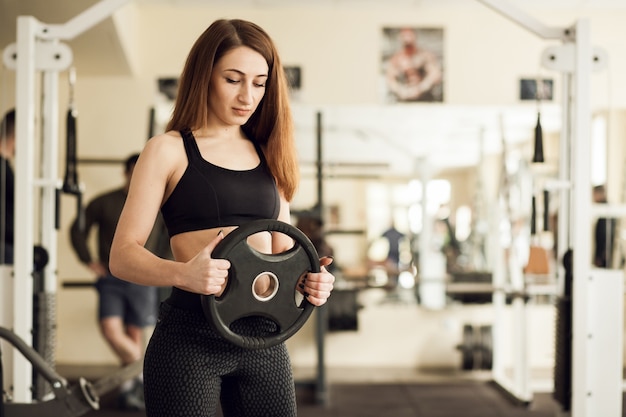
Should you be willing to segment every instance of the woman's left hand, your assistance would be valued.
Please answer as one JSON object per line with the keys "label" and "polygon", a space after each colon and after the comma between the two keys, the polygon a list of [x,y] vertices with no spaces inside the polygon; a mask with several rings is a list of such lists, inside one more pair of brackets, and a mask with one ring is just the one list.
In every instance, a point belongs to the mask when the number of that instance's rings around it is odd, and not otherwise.
{"label": "woman's left hand", "polygon": [[336,278],[324,268],[333,262],[333,257],[324,257],[320,259],[320,273],[315,273],[311,272],[307,274],[300,285],[301,291],[310,303],[316,306],[320,306],[326,303],[327,299],[330,297],[335,279]]}

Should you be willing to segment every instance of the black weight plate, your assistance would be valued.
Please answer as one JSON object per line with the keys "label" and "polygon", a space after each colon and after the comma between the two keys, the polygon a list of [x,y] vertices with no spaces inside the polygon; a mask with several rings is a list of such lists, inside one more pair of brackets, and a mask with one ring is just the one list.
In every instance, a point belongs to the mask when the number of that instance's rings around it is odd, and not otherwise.
{"label": "black weight plate", "polygon": [[[203,311],[210,324],[225,338],[236,345],[251,349],[270,347],[286,340],[301,328],[313,311],[314,306],[304,298],[300,305],[296,305],[295,296],[300,277],[308,272],[319,272],[320,268],[318,255],[313,245],[305,234],[295,227],[284,222],[276,220],[255,220],[239,227],[227,235],[214,249],[211,257],[226,259],[231,262],[227,286],[220,298],[213,295],[201,296]],[[264,254],[247,245],[247,237],[263,231],[284,233],[294,239],[294,246],[287,251],[277,254]],[[271,334],[257,337],[241,335],[231,330],[231,324],[239,319],[254,316],[266,317],[277,325],[278,331]],[[253,289],[254,278],[268,272],[277,278],[278,284],[275,294],[270,300],[264,300],[255,297]]]}

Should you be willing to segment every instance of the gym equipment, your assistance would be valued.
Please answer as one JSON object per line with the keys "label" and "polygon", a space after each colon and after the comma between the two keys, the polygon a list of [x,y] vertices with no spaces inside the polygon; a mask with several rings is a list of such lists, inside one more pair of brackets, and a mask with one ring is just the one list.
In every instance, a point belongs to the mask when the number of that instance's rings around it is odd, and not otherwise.
{"label": "gym equipment", "polygon": [[463,324],[462,343],[455,347],[461,351],[461,367],[464,371],[483,370],[490,370],[493,366],[493,338],[490,324],[479,325]]}
{"label": "gym equipment", "polygon": [[531,236],[535,236],[537,234],[536,215],[537,212],[536,207],[536,198],[533,194],[532,198],[531,207],[530,232]]}
{"label": "gym equipment", "polygon": [[[56,341],[56,299],[55,294],[45,291],[45,268],[49,261],[49,255],[47,250],[41,246],[35,245],[33,256],[34,261],[33,282],[33,323],[32,346],[35,351],[51,366],[55,363]],[[33,387],[33,399],[41,400],[51,392],[50,387],[39,373],[34,369],[32,373]]]}
{"label": "gym equipment", "polygon": [[[28,403],[7,402],[1,404],[0,415],[7,417],[77,417],[100,408],[100,397],[106,394],[126,381],[140,374],[143,368],[143,361],[137,361],[121,369],[117,372],[102,378],[92,383],[81,377],[76,385],[71,385],[51,367],[39,353],[29,346],[17,335],[4,327],[0,327],[0,338],[5,339],[20,352],[32,365],[34,370],[42,376],[51,386],[53,397],[41,401]],[[0,362],[0,376],[1,374],[2,366]]]}
{"label": "gym equipment", "polygon": [[480,370],[491,370],[493,365],[493,344],[492,329],[491,325],[478,325],[464,324],[462,330],[462,343],[456,347],[461,353],[461,367],[463,371]]}
{"label": "gym equipment", "polygon": [[481,361],[480,362],[480,368],[484,370],[488,370],[492,369],[493,363],[493,340],[492,329],[491,325],[482,325],[477,328],[479,339],[478,348]]}
{"label": "gym equipment", "polygon": [[[312,384],[314,392],[315,399],[318,404],[325,405],[328,403],[328,387],[326,375],[325,360],[325,335],[327,328],[327,306],[321,306],[317,311],[317,320],[315,329],[316,337],[316,358],[317,360],[315,377]],[[324,196],[323,180],[324,176],[323,139],[322,135],[323,129],[322,113],[317,111],[316,118],[316,153],[317,167],[316,171],[317,187],[317,198],[316,207],[318,211],[319,218],[323,220]]]}
{"label": "gym equipment", "polygon": [[[590,160],[591,144],[589,132],[591,128],[591,71],[605,69],[608,62],[605,51],[591,46],[591,26],[588,19],[581,19],[567,27],[550,27],[501,0],[478,0],[543,39],[559,41],[563,44],[545,48],[540,61],[545,68],[562,72],[562,125],[564,129],[559,142],[559,179],[565,186],[559,192],[558,258],[569,248],[576,254],[572,264],[573,275],[578,278],[572,284],[572,336],[569,342],[572,349],[572,371],[571,408],[577,417],[619,415],[622,411],[623,387],[623,345],[614,341],[623,339],[624,271],[595,268],[591,266],[591,217],[600,214],[596,208],[592,209],[589,193],[591,186]],[[523,355],[520,355],[518,371],[513,378],[508,377],[496,359],[493,372],[495,381],[516,398],[531,399],[528,370],[525,366]],[[499,339],[498,315],[494,323],[496,353],[502,343]],[[621,208],[614,211],[611,217],[623,217],[625,209]],[[525,327],[522,332],[518,346],[523,346],[527,336]],[[520,324],[525,325],[522,308],[518,313]],[[563,271],[559,269],[558,280],[563,285]],[[497,273],[502,276],[505,268],[499,267]]]}
{"label": "gym equipment", "polygon": [[493,280],[491,272],[483,271],[451,271],[450,278],[445,287],[446,295],[449,299],[465,304],[482,304],[491,303],[494,290]]}
{"label": "gym equipment", "polygon": [[463,326],[462,339],[462,344],[457,345],[457,349],[461,351],[462,359],[461,366],[462,370],[470,370],[474,369],[474,335],[473,326],[466,324]]}
{"label": "gym equipment", "polygon": [[[300,306],[296,304],[297,286],[303,276],[308,272],[319,272],[320,268],[318,255],[312,243],[300,230],[282,221],[261,219],[253,221],[239,227],[227,235],[214,249],[212,256],[229,260],[231,264],[227,286],[220,298],[213,295],[202,296],[201,301],[206,318],[223,337],[236,345],[251,349],[266,348],[285,341],[301,328],[313,311],[314,306],[303,297]],[[260,232],[281,232],[294,239],[295,245],[287,251],[279,254],[264,254],[250,247],[247,242],[247,237]],[[278,332],[260,337],[240,335],[231,330],[230,326],[239,319],[251,316],[261,316],[271,320],[278,325]],[[254,288],[255,282],[262,277],[268,277],[271,282],[271,294],[257,294]]]}
{"label": "gym equipment", "polygon": [[[57,228],[59,192],[58,187],[58,147],[59,125],[58,96],[59,74],[70,67],[72,60],[72,49],[61,41],[72,40],[110,16],[129,0],[100,0],[64,24],[49,24],[41,22],[32,16],[18,16],[17,21],[16,42],[4,48],[2,58],[6,67],[15,71],[16,145],[15,176],[15,206],[21,208],[15,212],[15,252],[12,288],[0,287],[0,293],[12,295],[10,304],[5,303],[1,307],[11,318],[6,325],[28,344],[32,342],[33,304],[33,284],[32,275],[34,237],[39,236],[41,245],[48,250],[50,258],[45,271],[45,292],[51,294],[56,293],[57,259]],[[31,366],[23,357],[8,358],[6,378],[11,380],[12,394],[16,402],[26,403],[32,400]],[[35,172],[36,151],[43,155],[41,172]],[[41,132],[41,144],[36,143],[37,132]],[[39,108],[42,115],[36,115]],[[38,119],[41,123],[36,130]]]}
{"label": "gym equipment", "polygon": [[535,130],[534,152],[532,160],[533,163],[544,163],[543,142],[543,137],[542,128],[540,120],[540,113],[538,112],[537,116],[537,120]]}
{"label": "gym equipment", "polygon": [[563,257],[563,266],[565,270],[565,278],[563,295],[557,299],[557,312],[555,346],[554,386],[553,397],[561,406],[563,411],[570,411],[571,407],[572,393],[572,348],[571,344],[572,332],[572,283],[573,279],[572,266],[573,251],[568,250]]}
{"label": "gym equipment", "polygon": [[549,191],[544,189],[543,192],[543,231],[550,231],[550,210],[549,212],[550,206],[550,193]]}
{"label": "gym equipment", "polygon": [[82,202],[82,191],[78,180],[77,169],[77,141],[76,126],[77,112],[74,101],[74,88],[76,75],[74,69],[71,69],[69,74],[70,94],[69,106],[66,117],[66,155],[65,174],[62,189],[64,193],[76,196],[78,225],[80,230],[84,230],[84,214]]}
{"label": "gym equipment", "polygon": [[493,366],[493,334],[491,329],[491,325],[486,324],[482,325],[463,324],[462,343],[455,348],[461,351],[461,367],[464,371],[481,370],[490,370]]}

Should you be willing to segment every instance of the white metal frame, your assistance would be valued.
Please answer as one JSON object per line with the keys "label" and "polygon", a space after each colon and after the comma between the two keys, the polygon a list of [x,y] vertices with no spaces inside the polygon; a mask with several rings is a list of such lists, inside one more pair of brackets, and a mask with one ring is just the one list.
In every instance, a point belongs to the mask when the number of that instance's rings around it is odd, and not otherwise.
{"label": "white metal frame", "polygon": [[[33,302],[33,251],[35,233],[39,231],[40,243],[49,253],[50,259],[45,271],[45,292],[56,293],[57,247],[57,233],[55,227],[55,194],[60,185],[58,177],[59,110],[58,95],[58,74],[69,67],[73,59],[71,49],[58,41],[72,39],[105,19],[130,0],[103,0],[62,25],[53,25],[40,22],[31,16],[18,16],[17,21],[17,42],[4,49],[3,58],[5,65],[16,71],[16,189],[15,204],[17,209],[15,215],[14,269],[12,306],[2,306],[3,309],[12,309],[12,323],[0,323],[11,329],[27,343],[32,344]],[[12,355],[11,366],[4,370],[12,377],[13,399],[17,402],[31,402],[32,368],[27,360],[19,355]],[[35,179],[36,119],[38,106],[42,109],[41,122],[43,158],[38,178]],[[35,218],[35,191],[38,187],[42,190],[39,219]],[[37,97],[37,73],[43,73],[41,97]],[[3,286],[0,291],[12,291]]]}
{"label": "white metal frame", "polygon": [[[546,26],[504,1],[496,0],[478,0],[542,38],[560,40],[564,45],[547,49],[542,56],[543,66],[563,73],[563,117],[560,148],[559,181],[566,185],[559,192],[560,208],[558,246],[560,260],[568,248],[573,249],[573,293],[572,394],[571,413],[573,417],[620,416],[622,412],[623,319],[624,271],[591,268],[591,223],[600,210],[592,206],[590,173],[591,129],[590,87],[592,70],[601,69],[607,64],[603,50],[591,48],[590,23],[585,19],[578,20],[571,28],[555,28]],[[514,381],[503,381],[519,399],[526,400],[532,398],[528,369],[521,369]],[[522,337],[520,343],[525,344],[528,331],[522,314],[516,314]],[[622,217],[626,212],[620,205],[605,209],[607,217]],[[502,378],[498,360],[494,357],[494,377]],[[521,368],[527,366],[521,354],[517,359]],[[561,289],[563,284],[563,269],[559,268],[559,280]],[[494,336],[498,338],[498,330],[494,327]]]}

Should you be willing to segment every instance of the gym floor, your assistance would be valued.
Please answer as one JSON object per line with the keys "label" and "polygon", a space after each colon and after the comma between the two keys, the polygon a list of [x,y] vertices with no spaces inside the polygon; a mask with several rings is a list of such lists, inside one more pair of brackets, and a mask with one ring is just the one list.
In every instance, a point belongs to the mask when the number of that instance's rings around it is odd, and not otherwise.
{"label": "gym floor", "polygon": [[[560,405],[556,403],[549,392],[536,393],[531,404],[526,405],[513,402],[504,392],[491,382],[491,377],[489,371],[472,371],[468,372],[456,371],[428,373],[397,369],[380,371],[377,367],[375,371],[365,369],[328,369],[328,404],[322,405],[315,403],[313,388],[304,383],[297,384],[298,410],[299,417],[493,417],[555,417],[560,415]],[[145,412],[122,411],[115,409],[117,392],[101,398],[101,409],[88,413],[86,417],[112,417],[116,416],[145,417]],[[110,373],[112,369],[64,369],[61,373],[71,379],[70,375],[80,375],[92,380]],[[295,370],[296,381],[305,381],[312,376],[302,370]],[[387,297],[384,302],[403,303],[402,297],[395,299]]]}
{"label": "gym floor", "polygon": [[[462,380],[455,382],[436,383],[368,384],[333,384],[329,386],[330,397],[327,405],[323,406],[314,403],[310,389],[302,388],[298,389],[298,417],[458,417],[555,417],[559,408],[549,394],[537,394],[530,405],[526,406],[512,403],[496,386],[487,381]],[[114,408],[114,394],[102,398],[100,410],[88,413],[86,417],[144,417],[146,413],[140,412],[119,411]]]}

